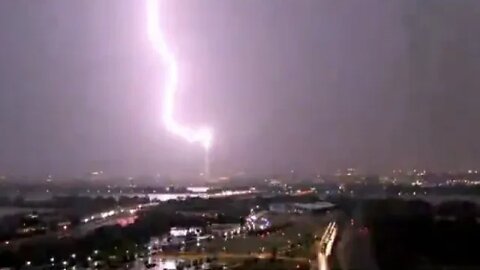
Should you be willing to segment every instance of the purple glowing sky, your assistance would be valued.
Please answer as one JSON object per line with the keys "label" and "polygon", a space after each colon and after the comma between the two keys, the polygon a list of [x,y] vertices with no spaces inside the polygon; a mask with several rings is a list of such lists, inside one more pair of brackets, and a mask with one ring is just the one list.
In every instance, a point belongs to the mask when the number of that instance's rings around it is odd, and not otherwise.
{"label": "purple glowing sky", "polygon": [[[215,129],[215,145],[212,152],[213,170],[219,172],[244,170],[258,172],[286,171],[292,168],[307,171],[324,171],[350,166],[371,170],[416,166],[435,169],[466,168],[480,164],[480,129],[476,125],[480,119],[479,93],[480,79],[480,37],[478,33],[480,5],[477,1],[426,0],[394,1],[373,0],[355,1],[318,0],[290,1],[264,0],[231,1],[217,0],[188,1],[164,1],[161,13],[162,26],[179,63],[180,86],[178,115],[183,122],[195,125],[209,124]],[[33,174],[48,173],[76,174],[100,168],[116,173],[193,172],[201,169],[202,150],[176,138],[165,131],[159,115],[164,68],[158,60],[147,39],[144,3],[140,1],[106,0],[102,1],[24,0],[5,0],[0,2],[0,172]]]}

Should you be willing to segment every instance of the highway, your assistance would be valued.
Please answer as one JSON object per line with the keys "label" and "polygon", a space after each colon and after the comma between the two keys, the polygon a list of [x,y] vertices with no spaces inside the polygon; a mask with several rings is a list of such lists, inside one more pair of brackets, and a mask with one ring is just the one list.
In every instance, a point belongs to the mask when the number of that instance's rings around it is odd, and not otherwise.
{"label": "highway", "polygon": [[143,210],[150,207],[158,205],[157,203],[148,203],[146,204],[141,204],[131,207],[117,207],[113,209],[93,214],[86,218],[82,219],[82,222],[76,227],[55,231],[48,231],[43,234],[40,234],[27,237],[14,239],[0,243],[0,247],[11,249],[15,250],[21,246],[22,244],[38,242],[55,239],[59,239],[67,237],[80,238],[94,230],[103,226],[114,225],[118,223],[118,219],[122,217],[134,217],[136,212]]}
{"label": "highway", "polygon": [[338,230],[338,228],[335,222],[330,222],[327,227],[320,240],[317,247],[318,249],[318,269],[321,270],[329,270],[328,258],[331,254],[332,252],[333,246]]}

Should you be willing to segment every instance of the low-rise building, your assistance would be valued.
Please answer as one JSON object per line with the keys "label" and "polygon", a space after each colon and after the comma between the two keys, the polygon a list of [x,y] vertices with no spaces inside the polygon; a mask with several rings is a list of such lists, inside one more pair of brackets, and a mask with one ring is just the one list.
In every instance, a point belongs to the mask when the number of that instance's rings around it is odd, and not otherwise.
{"label": "low-rise building", "polygon": [[284,214],[289,213],[293,213],[318,212],[334,208],[336,206],[330,202],[322,201],[311,203],[273,203],[269,205],[269,211],[273,213]]}
{"label": "low-rise building", "polygon": [[209,226],[209,229],[212,234],[218,236],[229,236],[233,235],[238,234],[241,232],[241,225],[239,224],[233,223],[229,223],[227,224],[213,224]]}

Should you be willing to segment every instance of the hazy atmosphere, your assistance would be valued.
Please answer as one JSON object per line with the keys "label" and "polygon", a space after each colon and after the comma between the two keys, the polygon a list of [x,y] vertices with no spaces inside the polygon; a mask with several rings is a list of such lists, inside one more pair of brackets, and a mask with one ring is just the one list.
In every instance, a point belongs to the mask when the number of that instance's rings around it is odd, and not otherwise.
{"label": "hazy atmosphere", "polygon": [[[161,3],[160,20],[166,38],[178,62],[179,95],[176,101],[176,114],[181,121],[195,126],[207,123],[215,130],[215,143],[211,150],[212,171],[219,173],[243,170],[258,173],[287,171],[293,168],[306,172],[329,171],[352,166],[366,170],[385,170],[400,167],[424,167],[430,169],[465,169],[480,163],[479,127],[480,69],[480,1],[387,1],[381,0],[343,1],[277,1],[241,1],[207,0],[201,1],[165,1]],[[56,173],[70,175],[101,168],[116,174],[198,172],[203,156],[201,149],[169,134],[161,123],[162,90],[165,71],[147,37],[144,1],[69,1],[57,0],[35,1],[5,0],[0,2],[0,172],[30,174]]]}
{"label": "hazy atmosphere", "polygon": [[480,269],[480,257],[472,244],[480,242],[480,68],[480,0],[35,0],[0,0],[0,270],[75,269],[176,270],[397,270]]}

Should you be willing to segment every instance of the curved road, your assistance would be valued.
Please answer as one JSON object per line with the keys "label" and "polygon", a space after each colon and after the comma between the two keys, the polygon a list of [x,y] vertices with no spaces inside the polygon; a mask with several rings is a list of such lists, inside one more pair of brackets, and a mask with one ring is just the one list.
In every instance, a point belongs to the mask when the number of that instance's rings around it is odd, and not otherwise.
{"label": "curved road", "polygon": [[329,266],[328,259],[332,252],[334,242],[337,234],[338,228],[335,222],[330,222],[327,227],[321,238],[320,242],[318,244],[318,269],[321,270],[330,270]]}

